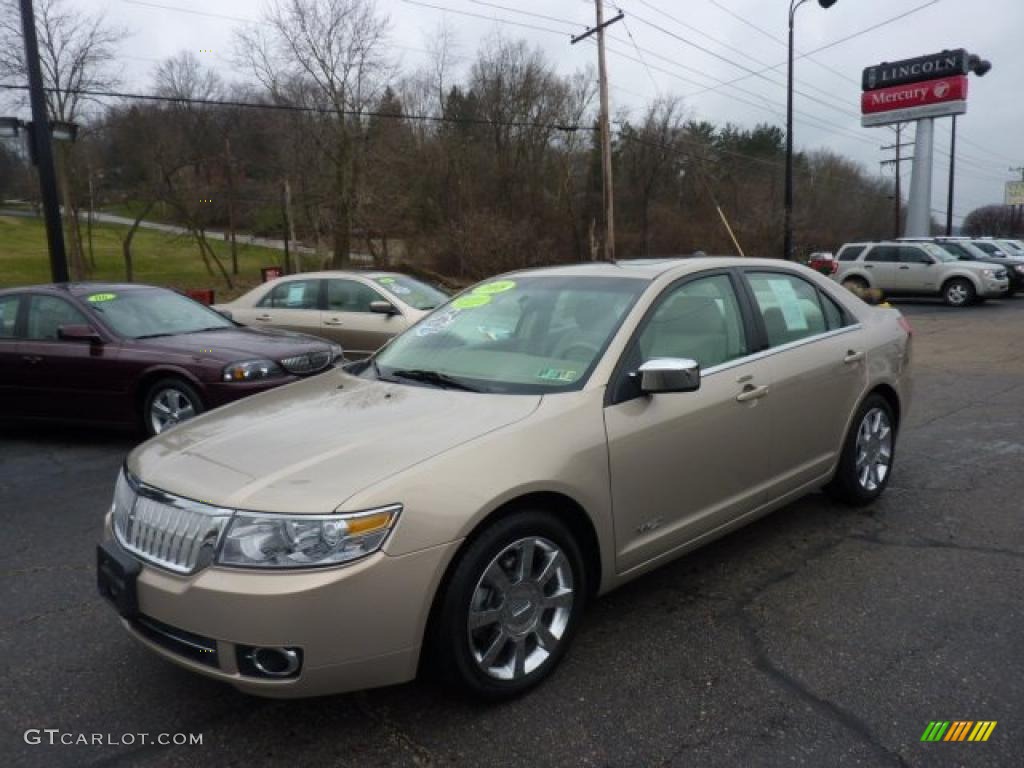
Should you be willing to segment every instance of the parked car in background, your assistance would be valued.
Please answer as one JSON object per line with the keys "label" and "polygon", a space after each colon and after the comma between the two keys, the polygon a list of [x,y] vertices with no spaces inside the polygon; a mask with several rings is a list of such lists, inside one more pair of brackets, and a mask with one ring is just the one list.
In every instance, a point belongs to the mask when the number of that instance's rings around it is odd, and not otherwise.
{"label": "parked car in background", "polygon": [[849,243],[840,248],[838,268],[832,278],[854,292],[862,292],[874,287],[891,296],[940,296],[949,306],[962,307],[987,298],[998,298],[1007,294],[1009,289],[1008,273],[1005,267],[960,260],[948,251],[932,243],[921,243],[901,241]]}
{"label": "parked car in background", "polygon": [[991,264],[1004,267],[1007,271],[1009,283],[1009,293],[1013,294],[1024,290],[1024,254],[1019,258],[1008,259],[991,256],[968,241],[960,238],[955,238],[935,237],[937,238],[903,238],[900,242],[931,242],[943,248],[961,260]]}
{"label": "parked car in background", "polygon": [[216,305],[215,309],[248,326],[277,328],[315,334],[342,344],[347,358],[356,359],[368,356],[449,298],[444,292],[424,282],[400,273],[384,272],[329,271],[314,273],[304,273],[281,278],[255,288],[234,301]]}
{"label": "parked car in background", "polygon": [[988,255],[1001,259],[1010,258],[1012,252],[999,242],[991,239],[975,239],[970,241],[975,247],[983,251]]}
{"label": "parked car in background", "polygon": [[244,328],[199,303],[168,289],[131,284],[71,283],[0,290],[0,418],[62,420],[118,426],[140,426],[153,435],[216,406],[323,371],[341,356],[341,348],[316,337]]}
{"label": "parked car in background", "polygon": [[808,266],[816,271],[827,276],[833,274],[837,267],[837,263],[835,255],[830,252],[815,252],[810,254],[808,261]]}
{"label": "parked car in background", "polygon": [[[98,555],[98,583],[120,614],[124,628],[154,652],[181,666],[261,696],[315,696],[406,681],[429,669],[483,698],[500,699],[523,693],[549,675],[569,648],[588,601],[822,486],[841,502],[865,506],[883,494],[894,468],[897,434],[910,406],[911,328],[897,310],[870,307],[807,267],[768,259],[694,258],[654,263],[585,264],[508,274],[466,291],[368,360],[218,411],[135,449],[120,474]],[[184,540],[166,534],[184,523]]]}

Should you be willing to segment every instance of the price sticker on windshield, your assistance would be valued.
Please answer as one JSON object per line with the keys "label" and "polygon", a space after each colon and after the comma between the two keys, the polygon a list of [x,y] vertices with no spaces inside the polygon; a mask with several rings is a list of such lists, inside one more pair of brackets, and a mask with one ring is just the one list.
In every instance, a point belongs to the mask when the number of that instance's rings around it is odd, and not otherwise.
{"label": "price sticker on windshield", "polygon": [[453,308],[461,310],[472,309],[484,306],[491,302],[491,297],[488,295],[469,294],[458,298],[453,301],[451,305]]}
{"label": "price sticker on windshield", "polygon": [[113,293],[97,293],[89,296],[87,300],[92,303],[100,303],[113,300],[117,298],[117,294]]}
{"label": "price sticker on windshield", "polygon": [[472,290],[473,294],[483,295],[488,296],[506,292],[515,288],[516,282],[509,280],[501,280],[483,284],[478,286]]}

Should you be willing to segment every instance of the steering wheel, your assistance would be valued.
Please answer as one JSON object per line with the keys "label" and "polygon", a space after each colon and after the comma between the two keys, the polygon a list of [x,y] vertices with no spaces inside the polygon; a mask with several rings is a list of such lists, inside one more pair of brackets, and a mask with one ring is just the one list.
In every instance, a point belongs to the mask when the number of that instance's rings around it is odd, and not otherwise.
{"label": "steering wheel", "polygon": [[600,349],[596,345],[583,341],[575,341],[569,345],[556,356],[560,359],[582,362],[590,362],[600,354]]}

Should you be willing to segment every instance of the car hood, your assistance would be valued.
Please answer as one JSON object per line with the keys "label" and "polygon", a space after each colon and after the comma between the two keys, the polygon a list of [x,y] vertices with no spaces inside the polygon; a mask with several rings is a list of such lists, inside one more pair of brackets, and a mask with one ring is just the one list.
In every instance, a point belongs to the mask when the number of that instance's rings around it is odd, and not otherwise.
{"label": "car hood", "polygon": [[313,336],[283,331],[239,327],[215,331],[180,334],[170,336],[136,340],[134,343],[150,348],[163,349],[169,352],[202,353],[204,357],[212,357],[226,362],[235,362],[247,359],[264,358],[278,360],[330,346],[328,342]]}
{"label": "car hood", "polygon": [[481,394],[359,379],[337,369],[315,377],[231,404],[172,429],[137,448],[128,458],[128,469],[145,484],[184,497],[224,507],[271,512],[329,514],[350,496],[384,479],[450,449],[529,416],[539,405],[541,396]]}

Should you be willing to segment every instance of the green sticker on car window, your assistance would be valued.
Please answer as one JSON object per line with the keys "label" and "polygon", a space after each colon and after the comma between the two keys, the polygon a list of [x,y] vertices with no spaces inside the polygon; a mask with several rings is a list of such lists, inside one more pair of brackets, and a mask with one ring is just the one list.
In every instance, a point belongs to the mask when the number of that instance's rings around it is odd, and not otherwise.
{"label": "green sticker on car window", "polygon": [[380,277],[375,280],[380,284],[387,285],[392,284],[396,282],[395,278],[391,277]]}
{"label": "green sticker on car window", "polygon": [[546,381],[570,383],[576,380],[578,376],[578,372],[574,370],[566,370],[560,369],[549,368],[541,369],[537,374],[537,378]]}
{"label": "green sticker on car window", "polygon": [[516,288],[516,282],[509,280],[502,280],[480,285],[473,289],[472,293],[482,295],[492,295],[502,293]]}
{"label": "green sticker on car window", "polygon": [[92,303],[99,303],[113,300],[117,298],[117,294],[113,293],[100,293],[89,296],[87,300]]}
{"label": "green sticker on car window", "polygon": [[487,305],[492,301],[490,295],[469,294],[458,298],[453,301],[451,305],[453,308],[461,310],[478,308]]}

